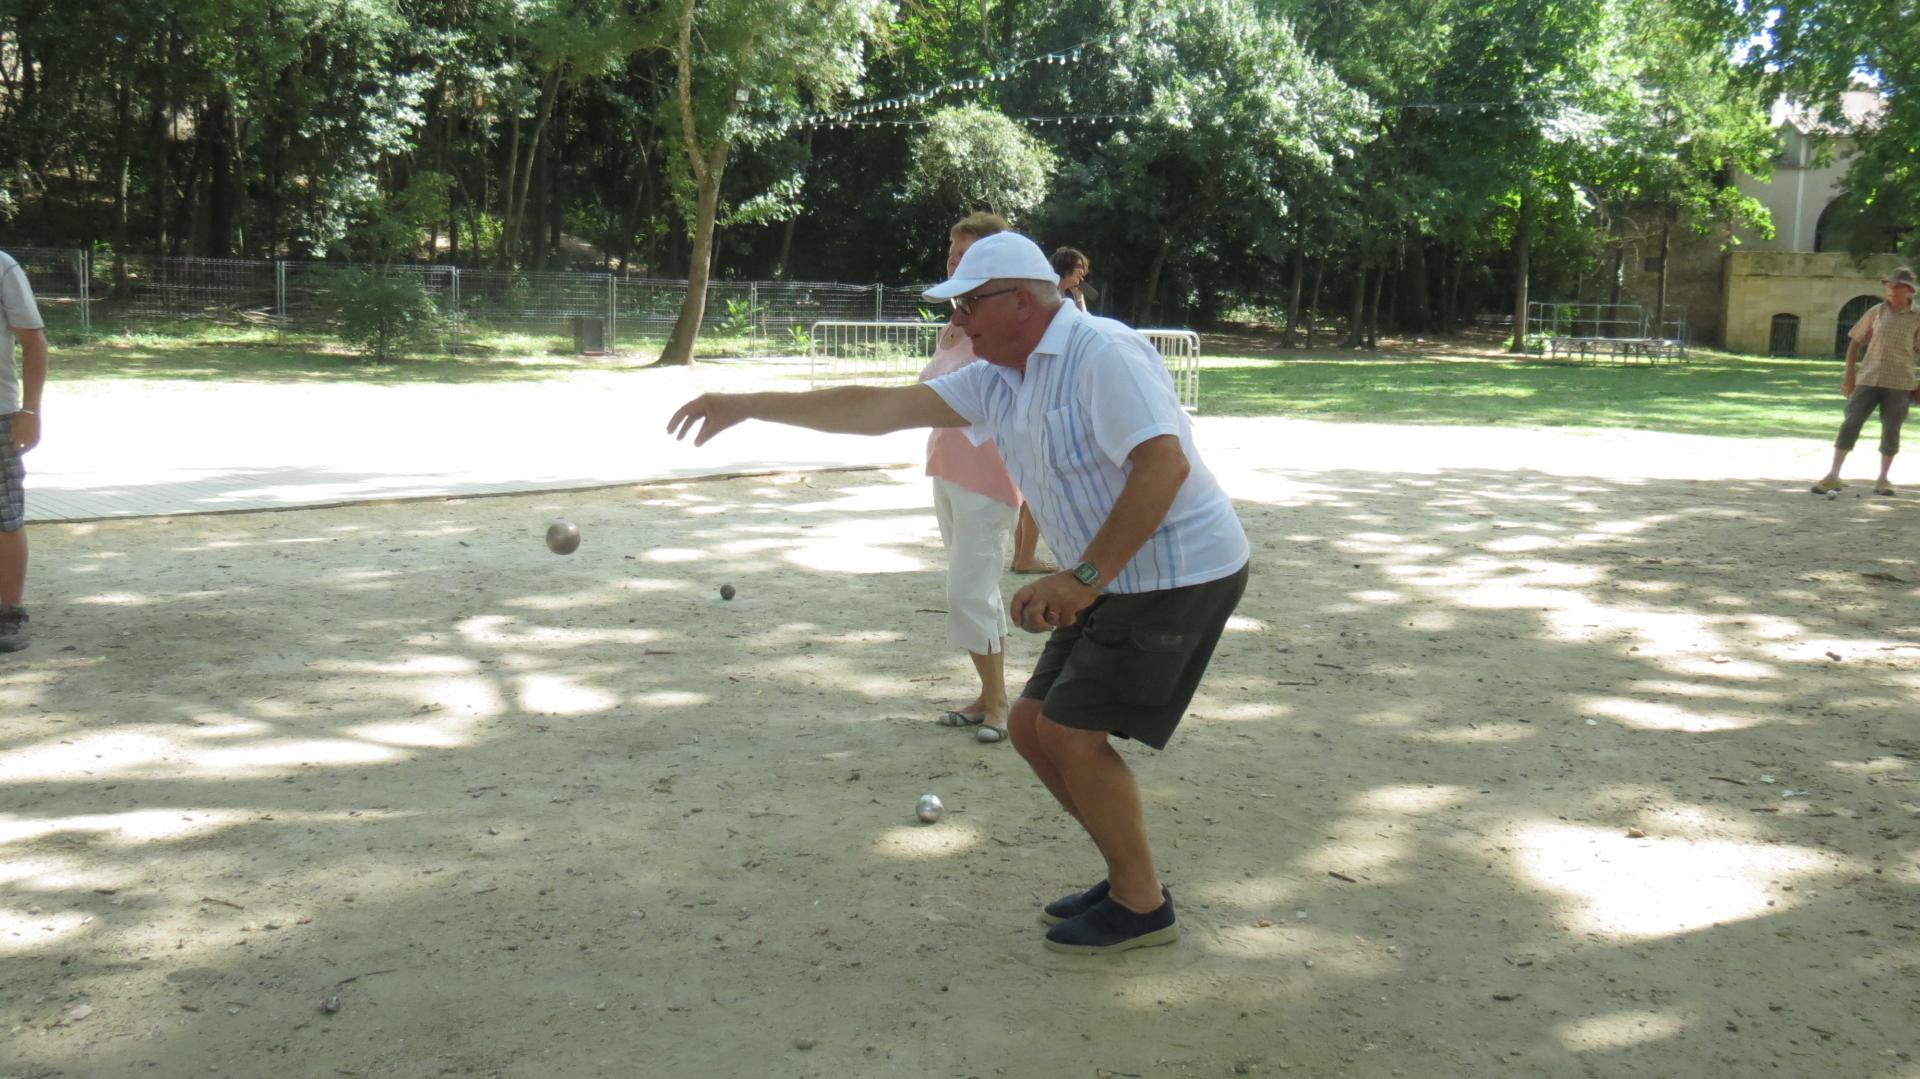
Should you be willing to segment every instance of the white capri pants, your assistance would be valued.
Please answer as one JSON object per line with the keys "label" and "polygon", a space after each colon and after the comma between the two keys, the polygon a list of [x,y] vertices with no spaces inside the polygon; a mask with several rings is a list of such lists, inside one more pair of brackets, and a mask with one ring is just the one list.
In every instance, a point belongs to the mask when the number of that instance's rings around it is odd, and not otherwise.
{"label": "white capri pants", "polygon": [[941,535],[948,557],[947,593],[949,642],[974,654],[1000,653],[1010,625],[1000,590],[1000,580],[1011,554],[1012,538],[1018,515],[1018,508],[935,476],[934,483],[935,509]]}

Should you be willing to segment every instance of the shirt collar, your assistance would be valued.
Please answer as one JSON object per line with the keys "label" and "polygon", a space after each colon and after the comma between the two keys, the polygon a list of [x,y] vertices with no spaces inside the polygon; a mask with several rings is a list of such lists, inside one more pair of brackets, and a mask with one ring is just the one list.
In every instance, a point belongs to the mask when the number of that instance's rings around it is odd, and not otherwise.
{"label": "shirt collar", "polygon": [[1052,320],[1031,355],[1060,355],[1064,353],[1074,326],[1083,316],[1073,301],[1063,298]]}

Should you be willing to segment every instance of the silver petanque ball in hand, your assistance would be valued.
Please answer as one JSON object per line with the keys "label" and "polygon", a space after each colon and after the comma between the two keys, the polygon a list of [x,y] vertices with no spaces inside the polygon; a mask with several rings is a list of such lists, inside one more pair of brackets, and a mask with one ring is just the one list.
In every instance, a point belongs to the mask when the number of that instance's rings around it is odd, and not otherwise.
{"label": "silver petanque ball in hand", "polygon": [[916,814],[919,820],[926,823],[933,823],[938,821],[943,813],[944,807],[940,798],[934,794],[925,794],[920,797],[916,805]]}
{"label": "silver petanque ball in hand", "polygon": [[577,527],[569,521],[557,520],[549,525],[546,534],[546,543],[550,550],[556,554],[567,555],[577,550],[581,542],[581,536]]}

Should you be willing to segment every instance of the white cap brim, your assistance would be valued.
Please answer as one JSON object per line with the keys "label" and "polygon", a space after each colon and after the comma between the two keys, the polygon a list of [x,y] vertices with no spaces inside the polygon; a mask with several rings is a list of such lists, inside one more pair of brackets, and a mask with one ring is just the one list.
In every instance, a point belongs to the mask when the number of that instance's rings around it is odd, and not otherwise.
{"label": "white cap brim", "polygon": [[948,300],[965,294],[986,284],[992,278],[950,278],[929,288],[922,293],[924,298],[935,300]]}

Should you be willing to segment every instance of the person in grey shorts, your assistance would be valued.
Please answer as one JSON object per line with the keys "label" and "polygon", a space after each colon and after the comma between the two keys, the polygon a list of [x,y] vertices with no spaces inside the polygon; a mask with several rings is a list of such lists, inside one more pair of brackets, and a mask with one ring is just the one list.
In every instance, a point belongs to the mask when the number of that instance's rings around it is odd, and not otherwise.
{"label": "person in grey shorts", "polygon": [[[28,555],[25,521],[24,455],[38,445],[41,435],[40,410],[48,357],[44,326],[24,271],[10,255],[0,251],[0,652],[17,651],[27,646],[27,614],[23,604]],[[19,342],[21,359],[16,370],[15,339]]]}
{"label": "person in grey shorts", "polygon": [[1094,955],[1171,942],[1179,936],[1172,898],[1157,876],[1136,781],[1114,739],[1163,748],[1182,717],[1247,581],[1250,545],[1230,501],[1200,457],[1163,360],[1145,337],[1116,321],[1089,316],[1060,296],[1057,274],[1031,239],[1005,231],[973,242],[946,281],[924,295],[953,303],[953,319],[985,360],[909,387],[846,387],[804,393],[706,394],[682,406],[669,422],[669,432],[699,445],[740,421],[755,419],[842,433],[878,434],[919,426],[963,428],[972,441],[994,441],[1054,553],[1081,552],[1078,565],[1020,588],[1009,604],[1010,621],[1030,632],[1051,632],[1035,671],[1009,714],[1009,737],[1043,784],[1091,838],[1106,866],[1106,879],[1045,906],[1047,948]]}
{"label": "person in grey shorts", "polygon": [[1868,416],[1878,409],[1880,416],[1880,471],[1872,489],[1876,495],[1893,496],[1897,492],[1890,481],[1890,468],[1900,446],[1901,429],[1915,400],[1920,400],[1920,381],[1916,381],[1916,360],[1920,358],[1920,312],[1913,305],[1917,282],[1912,270],[1902,266],[1883,279],[1884,301],[1867,311],[1851,330],[1841,391],[1848,399],[1829,472],[1810,487],[1814,494],[1834,493],[1846,486],[1840,475],[1843,463],[1855,445]]}

